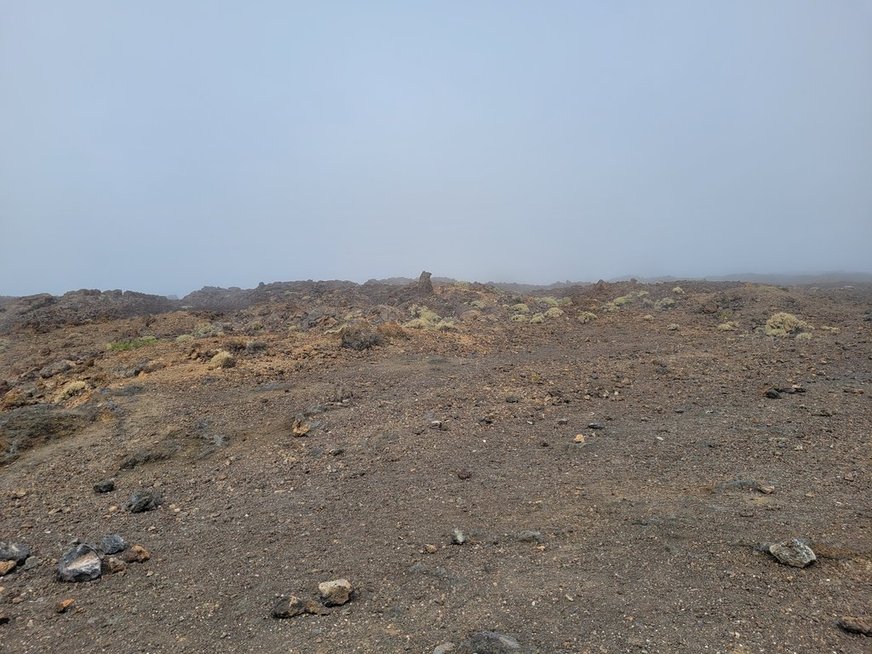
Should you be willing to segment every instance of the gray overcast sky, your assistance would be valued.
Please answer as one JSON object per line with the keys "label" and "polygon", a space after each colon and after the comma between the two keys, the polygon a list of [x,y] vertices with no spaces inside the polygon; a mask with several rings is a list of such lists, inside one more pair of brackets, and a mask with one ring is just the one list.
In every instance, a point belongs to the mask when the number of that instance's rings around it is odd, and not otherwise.
{"label": "gray overcast sky", "polygon": [[84,288],[117,288],[181,294],[205,284],[252,286],[261,281],[415,275],[422,269],[465,279],[522,281],[593,280],[621,275],[712,275],[736,272],[872,271],[872,0],[597,1],[387,2],[0,0],[0,295]]}

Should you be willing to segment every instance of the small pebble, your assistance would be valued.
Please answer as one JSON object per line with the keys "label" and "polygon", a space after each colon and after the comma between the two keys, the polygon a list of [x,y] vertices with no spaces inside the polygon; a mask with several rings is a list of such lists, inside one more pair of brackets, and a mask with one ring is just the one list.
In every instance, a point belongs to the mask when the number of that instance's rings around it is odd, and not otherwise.
{"label": "small pebble", "polygon": [[69,598],[60,601],[56,604],[55,609],[56,613],[62,614],[68,611],[75,603],[75,599]]}

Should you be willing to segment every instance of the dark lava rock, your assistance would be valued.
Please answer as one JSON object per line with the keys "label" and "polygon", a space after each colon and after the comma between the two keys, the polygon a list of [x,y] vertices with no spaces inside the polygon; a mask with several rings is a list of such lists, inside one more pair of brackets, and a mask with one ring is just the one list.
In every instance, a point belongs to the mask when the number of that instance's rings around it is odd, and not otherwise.
{"label": "dark lava rock", "polygon": [[178,453],[181,448],[181,444],[174,440],[166,440],[146,448],[141,449],[134,452],[122,461],[119,468],[125,470],[129,470],[146,464],[164,461],[170,459]]}
{"label": "dark lava rock", "polygon": [[132,494],[126,506],[131,513],[137,513],[144,512],[156,509],[161,503],[161,499],[160,495],[154,492],[146,490],[138,490]]}
{"label": "dark lava rock", "polygon": [[271,612],[272,617],[278,619],[285,619],[295,617],[306,613],[306,609],[305,602],[296,596],[292,595],[293,596],[281,598],[274,606]]}
{"label": "dark lava rock", "polygon": [[597,422],[593,422],[588,424],[588,428],[594,430],[600,430],[605,429],[605,426],[601,423]]}
{"label": "dark lava rock", "polygon": [[143,360],[130,367],[116,367],[113,371],[116,377],[123,379],[127,379],[136,377],[143,373],[148,371],[147,369],[150,363],[150,360]]}
{"label": "dark lava rock", "polygon": [[69,436],[95,420],[97,411],[89,406],[68,410],[51,405],[41,404],[16,408],[0,414],[0,464],[8,463],[16,459],[26,451],[57,439]]}
{"label": "dark lava rock", "polygon": [[105,320],[160,313],[175,310],[181,303],[162,296],[120,290],[104,291],[83,289],[66,293],[62,296],[57,297],[46,294],[15,298],[4,305],[5,312],[0,313],[0,331],[17,331],[28,328],[35,329],[39,332],[45,332],[55,328],[101,322]]}
{"label": "dark lava rock", "polygon": [[0,561],[14,561],[19,565],[24,563],[30,555],[31,551],[30,547],[24,544],[18,543],[12,543],[0,542]]}
{"label": "dark lava rock", "polygon": [[110,492],[115,490],[115,484],[114,480],[110,479],[106,479],[98,482],[94,484],[93,488],[95,493],[101,494]]}
{"label": "dark lava rock", "polygon": [[40,566],[40,561],[37,557],[31,556],[26,559],[26,560],[22,566],[22,570],[26,571],[31,570],[36,568]]}
{"label": "dark lava rock", "polygon": [[62,361],[58,361],[46,366],[40,370],[39,374],[41,378],[47,379],[70,370],[73,366],[69,361],[63,360]]}
{"label": "dark lava rock", "polygon": [[434,293],[431,278],[431,273],[427,271],[422,271],[419,277],[417,285],[419,291],[423,294],[430,294]]}
{"label": "dark lava rock", "polygon": [[86,544],[80,544],[65,553],[58,564],[57,575],[59,580],[67,582],[81,582],[95,580],[101,576],[101,560],[96,548]]}
{"label": "dark lava rock", "polygon": [[111,534],[103,537],[98,545],[98,549],[105,555],[112,555],[124,551],[129,546],[126,540],[119,534]]}
{"label": "dark lava rock", "polygon": [[771,544],[768,547],[768,552],[782,564],[794,567],[803,568],[815,562],[817,558],[814,552],[804,540],[795,538],[781,543]]}
{"label": "dark lava rock", "polygon": [[872,637],[872,616],[863,617],[849,616],[844,616],[836,623],[840,628],[850,633],[854,633]]}
{"label": "dark lava rock", "polygon": [[520,645],[517,640],[507,635],[492,631],[483,631],[472,634],[461,643],[454,654],[516,654],[522,651]]}
{"label": "dark lava rock", "polygon": [[524,530],[515,534],[515,540],[527,543],[542,543],[544,539],[540,531],[536,530]]}

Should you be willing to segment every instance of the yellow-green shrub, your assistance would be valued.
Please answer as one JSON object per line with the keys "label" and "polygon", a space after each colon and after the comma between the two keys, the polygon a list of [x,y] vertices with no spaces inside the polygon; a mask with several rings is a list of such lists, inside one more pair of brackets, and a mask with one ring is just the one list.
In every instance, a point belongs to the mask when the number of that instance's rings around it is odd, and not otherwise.
{"label": "yellow-green shrub", "polygon": [[791,314],[784,312],[779,312],[770,317],[765,324],[764,331],[766,335],[780,337],[792,336],[814,329],[811,325]]}

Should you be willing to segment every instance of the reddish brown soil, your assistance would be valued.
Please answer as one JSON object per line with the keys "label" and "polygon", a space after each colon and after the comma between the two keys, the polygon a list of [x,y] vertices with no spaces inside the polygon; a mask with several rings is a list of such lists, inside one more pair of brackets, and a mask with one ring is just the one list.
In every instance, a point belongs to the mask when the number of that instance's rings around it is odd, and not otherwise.
{"label": "reddish brown soil", "polygon": [[[92,408],[99,417],[76,432],[29,449],[0,468],[0,540],[28,543],[41,565],[0,577],[1,652],[422,652],[484,628],[511,634],[531,653],[869,653],[872,639],[838,628],[841,616],[872,614],[872,484],[870,460],[872,369],[871,289],[781,289],[765,286],[687,286],[684,295],[671,294],[671,285],[650,287],[650,298],[675,297],[677,306],[661,312],[636,301],[607,314],[601,304],[634,288],[576,289],[564,315],[539,324],[512,323],[508,306],[520,299],[490,290],[437,286],[438,297],[418,301],[456,314],[456,331],[390,330],[384,345],[359,352],[341,347],[339,335],[324,333],[336,320],[293,332],[279,325],[282,307],[273,301],[221,316],[227,333],[177,344],[174,336],[194,330],[204,318],[183,311],[32,331],[9,331],[0,358],[0,417],[36,404]],[[91,542],[113,532],[150,549],[153,558],[87,584],[55,581],[55,563],[73,539]],[[283,593],[314,597],[319,581],[347,577],[357,590],[353,601],[324,615],[273,620],[269,610]],[[807,537],[820,560],[806,569],[784,567],[754,546],[793,537]],[[809,340],[765,336],[759,328],[776,311],[790,311],[815,327]],[[159,489],[165,503],[156,511],[131,515],[123,507],[131,491],[143,487]],[[152,333],[160,340],[131,351],[110,351],[107,342]],[[225,348],[236,349],[236,367],[209,369],[208,356]],[[44,379],[36,372],[62,358],[73,361],[72,369]],[[85,392],[59,400],[59,390],[74,379],[86,382]],[[117,491],[98,496],[91,487],[102,478],[115,477]],[[408,317],[409,297],[378,311]],[[769,400],[765,391],[795,385],[805,390]],[[600,317],[584,325],[575,316],[590,308]],[[352,301],[341,310],[380,317]],[[739,324],[737,332],[716,329],[727,318]],[[451,544],[455,527],[469,538],[463,545]],[[62,615],[54,607],[68,597],[76,603]],[[283,314],[299,323],[299,303]],[[467,314],[476,296],[485,306]],[[240,349],[255,339],[266,348]],[[137,376],[124,371],[148,363]]]}

